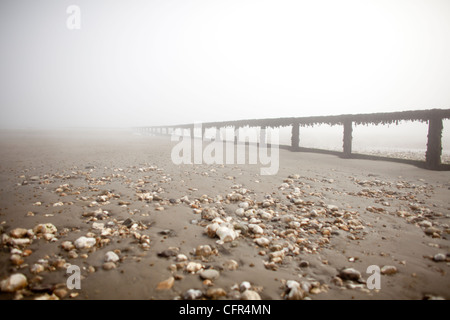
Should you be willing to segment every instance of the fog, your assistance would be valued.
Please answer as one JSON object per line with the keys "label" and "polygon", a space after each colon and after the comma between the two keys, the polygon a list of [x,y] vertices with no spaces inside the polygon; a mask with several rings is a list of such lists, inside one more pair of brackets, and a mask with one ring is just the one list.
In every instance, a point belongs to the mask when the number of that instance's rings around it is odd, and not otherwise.
{"label": "fog", "polygon": [[[243,119],[381,112],[450,107],[450,0],[362,0],[276,1],[247,0],[81,1],[40,1],[2,0],[0,4],[0,86],[0,128],[126,127]],[[68,27],[74,15],[66,10],[73,4],[80,10],[78,29]],[[412,137],[417,135],[413,125],[405,132]],[[449,131],[445,129],[444,143],[449,141]]]}

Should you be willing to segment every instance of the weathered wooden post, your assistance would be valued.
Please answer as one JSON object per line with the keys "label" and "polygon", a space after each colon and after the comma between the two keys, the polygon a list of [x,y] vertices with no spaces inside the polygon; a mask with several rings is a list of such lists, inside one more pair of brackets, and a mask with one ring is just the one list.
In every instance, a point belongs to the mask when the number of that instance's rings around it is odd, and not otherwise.
{"label": "weathered wooden post", "polygon": [[437,169],[441,166],[442,143],[441,139],[442,135],[443,125],[441,117],[434,116],[429,119],[428,124],[428,136],[426,156],[426,167],[429,169]]}
{"label": "weathered wooden post", "polygon": [[294,151],[299,151],[299,123],[295,122],[292,124],[291,139],[291,150]]}
{"label": "weathered wooden post", "polygon": [[351,157],[352,149],[352,121],[350,120],[344,120],[343,125],[344,128],[343,133],[343,153],[344,157]]}
{"label": "weathered wooden post", "polygon": [[260,129],[260,135],[259,142],[259,146],[265,146],[266,144],[266,126],[261,126]]}

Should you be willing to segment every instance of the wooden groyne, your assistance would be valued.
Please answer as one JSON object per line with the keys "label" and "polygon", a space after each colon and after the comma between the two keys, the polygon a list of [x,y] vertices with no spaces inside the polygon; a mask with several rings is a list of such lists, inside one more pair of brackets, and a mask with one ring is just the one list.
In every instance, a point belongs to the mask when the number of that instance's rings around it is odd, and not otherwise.
{"label": "wooden groyne", "polygon": [[[353,128],[354,125],[375,125],[394,124],[398,125],[402,121],[421,122],[428,123],[428,137],[424,168],[436,170],[441,169],[443,119],[450,119],[450,109],[430,109],[428,110],[419,110],[383,113],[359,114],[350,114],[327,116],[297,117],[283,118],[239,120],[232,121],[212,122],[201,123],[202,131],[202,136],[204,136],[205,130],[209,128],[215,128],[219,130],[223,128],[232,128],[236,130],[240,128],[253,127],[262,129],[271,128],[291,127],[291,142],[290,149],[293,151],[300,151],[300,128],[324,124],[333,126],[338,125],[343,126],[343,135],[342,156],[348,158],[353,158],[352,148]],[[146,132],[156,134],[170,134],[177,129],[189,129],[191,137],[194,137],[194,127],[201,124],[181,124],[179,125],[153,126],[135,128],[141,132]]]}

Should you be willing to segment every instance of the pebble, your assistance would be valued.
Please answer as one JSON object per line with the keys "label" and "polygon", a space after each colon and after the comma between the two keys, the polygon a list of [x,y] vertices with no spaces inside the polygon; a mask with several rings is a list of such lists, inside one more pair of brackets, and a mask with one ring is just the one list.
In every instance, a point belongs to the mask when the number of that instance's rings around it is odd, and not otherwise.
{"label": "pebble", "polygon": [[20,273],[17,273],[12,275],[8,278],[0,282],[0,288],[2,292],[14,292],[20,289],[25,288],[28,284],[28,282],[26,276]]}
{"label": "pebble", "polygon": [[299,267],[304,268],[310,267],[309,266],[309,262],[305,260],[302,260],[301,262],[300,260]]}
{"label": "pebble", "polygon": [[189,262],[186,267],[186,271],[190,273],[195,273],[197,272],[203,268],[203,265],[199,263],[195,262]]}
{"label": "pebble", "polygon": [[446,261],[446,255],[442,253],[439,253],[437,254],[433,257],[433,260],[436,262],[441,262]]}
{"label": "pebble", "polygon": [[381,274],[388,275],[392,275],[397,273],[398,271],[396,267],[395,266],[391,266],[388,265],[384,266],[380,269]]}
{"label": "pebble", "polygon": [[185,300],[195,300],[201,298],[203,295],[202,291],[197,289],[188,289],[183,296]]}
{"label": "pebble", "polygon": [[34,274],[37,274],[42,272],[46,269],[45,268],[43,265],[39,264],[35,264],[30,268],[30,272]]}
{"label": "pebble", "polygon": [[105,225],[103,224],[105,223],[99,223],[95,222],[92,224],[92,228],[96,230],[103,230]]}
{"label": "pebble", "polygon": [[223,263],[223,267],[227,270],[232,271],[237,270],[237,269],[239,266],[238,262],[232,259],[231,259],[229,260],[228,260]]}
{"label": "pebble", "polygon": [[247,202],[240,202],[239,204],[239,208],[245,209],[244,210],[249,208],[249,203]]}
{"label": "pebble", "polygon": [[111,270],[116,268],[116,264],[113,262],[105,262],[102,267],[105,270]]}
{"label": "pebble", "polygon": [[53,293],[55,295],[60,299],[64,299],[68,294],[68,291],[66,289],[62,288],[58,288],[54,290]]}
{"label": "pebble", "polygon": [[119,257],[116,253],[112,251],[108,251],[105,255],[105,262],[115,262],[119,261],[120,258]]}
{"label": "pebble", "polygon": [[293,280],[289,280],[286,282],[285,299],[288,300],[303,300],[306,296],[306,292],[301,288],[299,283],[297,281]]}
{"label": "pebble", "polygon": [[77,240],[75,240],[74,244],[77,249],[87,249],[93,247],[96,243],[96,239],[91,237],[80,236]]}
{"label": "pebble", "polygon": [[200,277],[204,280],[216,280],[218,277],[219,279],[220,273],[216,270],[212,269],[208,269],[206,270],[205,270],[200,273]]}
{"label": "pebble", "polygon": [[346,268],[342,270],[341,270],[338,276],[344,280],[359,281],[361,278],[361,273],[355,269],[353,268]]}
{"label": "pebble", "polygon": [[260,296],[256,291],[252,290],[247,290],[242,293],[241,294],[241,300],[261,300],[261,298]]}
{"label": "pebble", "polygon": [[218,298],[226,296],[227,294],[225,290],[221,288],[209,288],[206,293],[206,296],[211,299],[218,299]]}
{"label": "pebble", "polygon": [[239,289],[242,293],[243,292],[250,289],[251,287],[251,286],[250,282],[246,281],[244,281],[239,285]]}
{"label": "pebble", "polygon": [[262,247],[266,247],[269,246],[270,242],[270,240],[264,237],[260,237],[262,238],[258,238],[253,241],[258,245]]}
{"label": "pebble", "polygon": [[27,238],[18,238],[20,239],[13,238],[15,239],[11,239],[12,244],[16,246],[25,246],[31,244],[32,240]]}
{"label": "pebble", "polygon": [[238,236],[236,232],[232,229],[228,227],[224,226],[221,226],[217,229],[216,234],[220,239],[221,241],[226,242],[230,242],[234,241],[237,237]]}
{"label": "pebble", "polygon": [[28,231],[27,229],[21,228],[14,228],[10,233],[11,237],[16,238],[22,238],[26,236]]}
{"label": "pebble", "polygon": [[259,225],[253,224],[249,224],[248,227],[251,232],[255,234],[263,234],[264,232],[264,231]]}
{"label": "pebble", "polygon": [[127,218],[122,224],[123,225],[127,227],[128,228],[130,228],[137,222],[131,218]]}
{"label": "pebble", "polygon": [[327,209],[331,211],[337,211],[340,209],[335,205],[327,205]]}
{"label": "pebble", "polygon": [[183,262],[188,260],[187,256],[183,254],[178,254],[176,257],[176,261],[179,262]]}
{"label": "pebble", "polygon": [[35,300],[59,300],[59,297],[54,294],[50,295],[47,293],[44,294],[39,296],[34,299]]}
{"label": "pebble", "polygon": [[72,251],[71,249],[68,253],[68,257],[72,259],[74,259],[78,258],[78,254],[74,248]]}
{"label": "pebble", "polygon": [[48,223],[44,224],[39,224],[36,226],[35,226],[33,230],[35,234],[43,233],[43,234],[47,233],[54,234],[57,232],[57,228],[52,224],[51,223]]}
{"label": "pebble", "polygon": [[178,252],[179,251],[173,248],[170,248],[158,253],[158,257],[168,258],[170,257],[177,256]]}
{"label": "pebble", "polygon": [[199,256],[207,257],[211,255],[213,251],[209,245],[200,245],[196,248],[195,253],[196,254],[194,255]]}
{"label": "pebble", "polygon": [[10,260],[12,264],[18,266],[22,264],[23,264],[24,260],[21,255],[17,254],[13,254],[10,256]]}
{"label": "pebble", "polygon": [[175,278],[173,277],[169,277],[169,278],[163,281],[158,284],[156,289],[159,290],[168,290],[172,288],[174,284],[175,280]]}

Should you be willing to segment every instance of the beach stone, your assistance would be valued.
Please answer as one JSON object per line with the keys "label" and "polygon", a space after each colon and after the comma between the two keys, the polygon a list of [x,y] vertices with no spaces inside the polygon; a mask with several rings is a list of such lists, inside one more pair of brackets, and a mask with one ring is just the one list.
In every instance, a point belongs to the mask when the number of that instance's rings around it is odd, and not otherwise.
{"label": "beach stone", "polygon": [[36,300],[59,300],[59,297],[54,294],[50,295],[47,293],[44,294],[39,296],[33,299]]}
{"label": "beach stone", "polygon": [[212,250],[210,246],[208,245],[200,245],[196,248],[195,252],[196,256],[201,256],[206,257],[211,255],[212,254]]}
{"label": "beach stone", "polygon": [[197,289],[188,289],[183,296],[185,300],[193,300],[201,298],[203,295],[202,291]]}
{"label": "beach stone", "polygon": [[104,223],[99,223],[95,222],[92,224],[92,228],[96,230],[103,230],[104,228]]}
{"label": "beach stone", "polygon": [[219,228],[221,226],[217,223],[214,223],[210,224],[205,227],[205,231],[207,235],[211,238],[214,238],[216,236],[216,232]]}
{"label": "beach stone", "polygon": [[442,253],[440,253],[436,254],[433,258],[433,261],[437,262],[441,262],[446,261],[446,255]]}
{"label": "beach stone", "polygon": [[25,246],[31,244],[32,240],[27,238],[13,238],[12,240],[11,238],[11,243],[15,246]]}
{"label": "beach stone", "polygon": [[105,262],[102,267],[105,270],[111,270],[116,268],[116,264],[113,262]]}
{"label": "beach stone", "polygon": [[256,291],[252,290],[245,290],[241,295],[241,300],[261,300],[261,298],[259,294]]}
{"label": "beach stone", "polygon": [[388,275],[392,275],[398,272],[397,268],[395,266],[391,266],[387,265],[385,266],[383,266],[380,271],[382,273],[380,274]]}
{"label": "beach stone", "polygon": [[169,277],[169,278],[163,281],[158,284],[156,289],[159,290],[168,290],[172,288],[175,281],[175,278],[173,277]]}
{"label": "beach stone", "polygon": [[134,219],[130,218],[127,218],[122,224],[128,228],[130,228],[136,223],[137,223]]}
{"label": "beach stone", "polygon": [[12,275],[8,278],[0,282],[0,290],[3,292],[10,292],[8,293],[14,292],[27,286],[28,282],[26,276],[20,273],[17,273]]}
{"label": "beach stone", "polygon": [[203,265],[199,263],[195,262],[189,262],[186,267],[186,271],[190,273],[195,273],[197,272],[203,268]]}
{"label": "beach stone", "polygon": [[227,270],[234,271],[235,269],[236,271],[239,266],[238,262],[232,259],[228,260],[223,263],[223,267]]}
{"label": "beach stone", "polygon": [[288,300],[302,300],[304,299],[306,295],[306,291],[300,287],[300,285],[297,281],[293,280],[288,280],[286,283],[286,290],[285,299]]}
{"label": "beach stone", "polygon": [[34,274],[37,274],[43,272],[45,269],[43,265],[39,264],[35,264],[30,268],[30,272]]}
{"label": "beach stone", "polygon": [[219,279],[220,273],[216,270],[212,269],[208,269],[206,270],[205,270],[200,273],[200,277],[204,280],[216,280],[218,277]]}
{"label": "beach stone", "polygon": [[96,239],[91,237],[80,236],[77,240],[75,240],[74,244],[77,249],[85,249],[93,247],[96,243]]}
{"label": "beach stone", "polygon": [[22,264],[23,264],[24,260],[21,256],[22,255],[17,254],[13,254],[10,256],[10,260],[12,264],[18,266]]}
{"label": "beach stone", "polygon": [[68,253],[68,257],[72,259],[74,259],[78,258],[78,254],[74,248],[72,251],[71,249]]}
{"label": "beach stone", "polygon": [[206,293],[206,296],[211,299],[218,299],[218,298],[226,296],[227,294],[225,290],[221,288],[209,288]]}
{"label": "beach stone", "polygon": [[353,268],[346,268],[342,270],[341,270],[338,276],[344,280],[359,281],[361,278],[361,273],[357,270]]}
{"label": "beach stone", "polygon": [[300,260],[299,267],[304,268],[310,267],[308,266],[310,265],[308,261],[304,260],[302,260],[301,262]]}
{"label": "beach stone", "polygon": [[253,224],[249,224],[248,226],[250,231],[255,234],[263,234],[264,232],[264,231],[259,225]]}
{"label": "beach stone", "polygon": [[214,219],[215,218],[220,216],[218,212],[214,209],[208,208],[204,208],[201,213],[201,215],[202,219],[210,221]]}
{"label": "beach stone", "polygon": [[47,233],[54,234],[57,232],[57,228],[52,224],[51,223],[48,223],[44,224],[39,224],[36,226],[35,226],[33,230],[35,234],[43,233],[43,234]]}
{"label": "beach stone", "polygon": [[331,211],[337,211],[340,209],[335,205],[327,205],[327,209]]}
{"label": "beach stone", "polygon": [[232,229],[228,227],[224,226],[221,226],[217,229],[216,234],[223,242],[230,242],[234,241],[237,237],[237,233]]}
{"label": "beach stone", "polygon": [[426,235],[433,236],[440,233],[440,230],[435,227],[429,227],[424,230],[424,231]]}
{"label": "beach stone", "polygon": [[16,238],[22,238],[26,236],[28,231],[27,229],[21,228],[16,228],[12,230],[11,229],[10,235],[11,237]]}
{"label": "beach stone", "polygon": [[246,281],[244,281],[239,285],[239,289],[242,293],[243,292],[250,289],[251,287],[251,286],[250,282]]}
{"label": "beach stone", "polygon": [[246,202],[240,202],[239,204],[239,208],[245,209],[244,210],[249,208],[249,203],[245,201]]}
{"label": "beach stone", "polygon": [[53,294],[57,296],[58,298],[63,299],[68,295],[68,290],[67,290],[64,288],[58,288],[53,291]]}
{"label": "beach stone", "polygon": [[119,257],[116,253],[112,251],[108,251],[105,256],[105,262],[115,262],[119,261],[120,258]]}
{"label": "beach stone", "polygon": [[263,237],[259,238],[258,238],[253,241],[258,245],[262,247],[266,247],[269,246],[270,242],[270,240],[266,238]]}
{"label": "beach stone", "polygon": [[178,251],[174,249],[167,249],[163,251],[158,253],[158,257],[168,258],[171,257],[176,256],[178,253]]}

